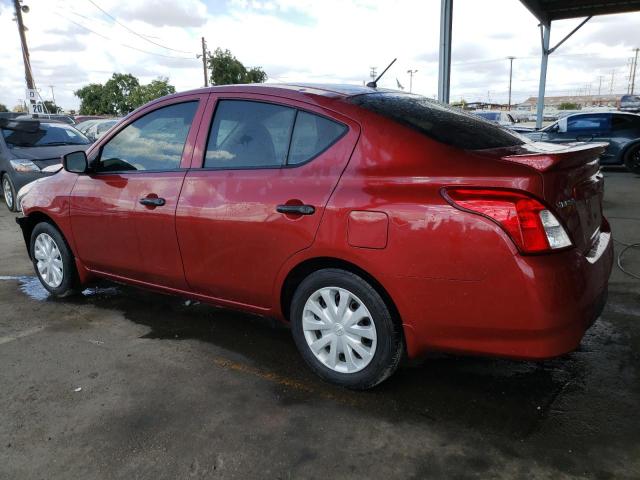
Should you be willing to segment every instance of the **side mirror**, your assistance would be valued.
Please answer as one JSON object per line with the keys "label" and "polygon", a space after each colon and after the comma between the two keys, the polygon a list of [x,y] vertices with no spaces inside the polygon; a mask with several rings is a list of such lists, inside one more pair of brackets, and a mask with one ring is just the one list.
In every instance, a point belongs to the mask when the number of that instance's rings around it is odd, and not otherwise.
{"label": "side mirror", "polygon": [[63,155],[62,159],[63,167],[66,171],[73,173],[82,174],[88,172],[88,162],[85,151],[78,151]]}

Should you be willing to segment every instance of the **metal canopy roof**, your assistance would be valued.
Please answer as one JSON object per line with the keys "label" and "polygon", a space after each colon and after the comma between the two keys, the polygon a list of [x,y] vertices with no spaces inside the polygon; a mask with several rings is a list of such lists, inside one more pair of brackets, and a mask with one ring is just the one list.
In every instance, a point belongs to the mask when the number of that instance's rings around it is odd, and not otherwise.
{"label": "metal canopy roof", "polygon": [[640,0],[519,0],[542,24],[549,25],[551,21],[581,17],[587,17],[600,15],[626,13],[627,12],[640,11]]}

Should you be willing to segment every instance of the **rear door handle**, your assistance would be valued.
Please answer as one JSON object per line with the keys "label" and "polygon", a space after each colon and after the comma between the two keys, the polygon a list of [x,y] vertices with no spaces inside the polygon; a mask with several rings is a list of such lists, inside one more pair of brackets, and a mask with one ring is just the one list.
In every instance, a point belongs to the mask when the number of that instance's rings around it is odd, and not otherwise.
{"label": "rear door handle", "polygon": [[591,141],[594,137],[594,135],[592,133],[591,135],[587,134],[585,135],[578,135],[576,138],[577,141],[582,141],[586,142]]}
{"label": "rear door handle", "polygon": [[284,204],[282,205],[278,205],[276,209],[279,213],[287,214],[302,215],[311,215],[315,213],[315,208],[311,205],[290,205]]}
{"label": "rear door handle", "polygon": [[146,198],[140,198],[139,203],[146,206],[153,207],[164,206],[166,202],[164,198],[154,197],[144,197]]}

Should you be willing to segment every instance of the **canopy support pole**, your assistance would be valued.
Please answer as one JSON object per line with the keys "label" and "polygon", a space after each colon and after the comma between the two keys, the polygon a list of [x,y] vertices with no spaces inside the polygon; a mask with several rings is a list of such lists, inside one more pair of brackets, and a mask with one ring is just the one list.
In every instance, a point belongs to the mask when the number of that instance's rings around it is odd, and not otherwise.
{"label": "canopy support pole", "polygon": [[439,55],[438,90],[438,101],[445,103],[449,103],[450,99],[450,79],[451,57],[452,33],[452,24],[453,0],[441,0],[440,36]]}

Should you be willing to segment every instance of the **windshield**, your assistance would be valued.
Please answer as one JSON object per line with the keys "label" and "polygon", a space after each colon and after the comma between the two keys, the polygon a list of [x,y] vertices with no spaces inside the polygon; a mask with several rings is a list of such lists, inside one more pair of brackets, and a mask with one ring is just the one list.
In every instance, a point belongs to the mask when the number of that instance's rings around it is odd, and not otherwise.
{"label": "windshield", "polygon": [[498,121],[500,118],[500,114],[495,112],[475,112],[475,114],[485,119],[492,121]]}
{"label": "windshield", "polygon": [[9,148],[20,148],[67,145],[85,145],[91,143],[85,136],[74,128],[65,124],[41,123],[37,129],[33,129],[27,128],[23,130],[18,127],[10,129],[6,128],[2,128],[2,133],[6,143]]}
{"label": "windshield", "polygon": [[370,94],[356,95],[348,99],[349,102],[408,126],[437,141],[460,148],[473,150],[513,146],[525,143],[523,138],[496,124],[487,122],[461,110],[415,94],[379,92]]}

